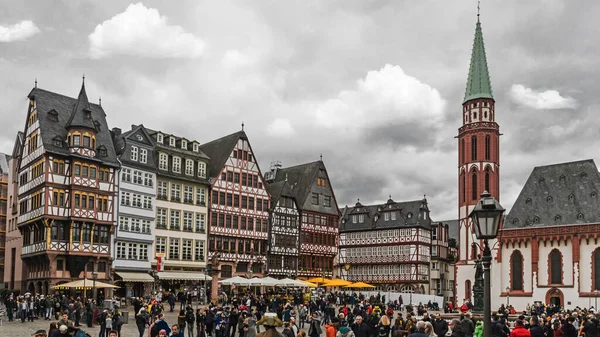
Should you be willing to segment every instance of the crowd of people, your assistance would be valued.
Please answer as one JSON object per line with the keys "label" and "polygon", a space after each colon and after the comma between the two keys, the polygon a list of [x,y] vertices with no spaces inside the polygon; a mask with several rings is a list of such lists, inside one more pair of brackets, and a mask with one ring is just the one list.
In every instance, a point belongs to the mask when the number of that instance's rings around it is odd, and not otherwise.
{"label": "crowd of people", "polygon": [[[430,317],[428,310],[433,304],[404,305],[395,301],[385,301],[385,296],[377,295],[366,298],[360,294],[323,293],[308,295],[302,292],[281,294],[269,293],[258,295],[247,293],[232,295],[222,294],[207,306],[194,305],[191,296],[166,292],[149,298],[132,298],[130,304],[135,314],[135,323],[140,337],[262,337],[259,323],[272,314],[283,327],[281,334],[285,337],[387,337],[483,337],[483,321],[475,319],[470,310],[472,306],[467,302],[455,310],[460,316],[448,322],[439,312]],[[99,337],[120,337],[123,320],[118,305],[111,309],[95,309],[92,302],[60,295],[10,298],[5,301],[10,320],[19,319],[23,322],[35,319],[45,319],[51,321],[49,331],[41,331],[35,336],[42,337],[85,336],[80,328],[82,321],[89,327],[96,323],[100,328]],[[517,313],[514,307],[502,305],[492,316],[491,337],[600,337],[598,317],[593,308],[587,309],[565,310],[561,307],[538,303],[528,307],[524,312]],[[164,310],[177,313],[176,322],[167,323]],[[270,334],[280,334],[275,329]]]}

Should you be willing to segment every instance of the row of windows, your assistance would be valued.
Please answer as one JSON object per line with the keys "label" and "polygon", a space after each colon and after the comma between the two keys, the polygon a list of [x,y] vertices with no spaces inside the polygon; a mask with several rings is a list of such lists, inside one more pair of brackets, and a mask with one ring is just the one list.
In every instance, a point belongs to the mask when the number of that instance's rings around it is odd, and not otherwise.
{"label": "row of windows", "polygon": [[[94,210],[95,205],[95,201],[96,195],[91,193],[84,193],[74,192],[74,208],[81,209]],[[102,212],[108,212],[108,196],[97,196],[97,211]],[[59,202],[60,200],[60,191],[59,193]]]}
{"label": "row of windows", "polygon": [[249,173],[228,171],[221,173],[221,180],[224,181],[230,182],[244,186],[262,189],[263,188],[263,184],[259,176],[260,175]]}
{"label": "row of windows", "polygon": [[[480,159],[478,156],[478,137],[474,135],[471,138],[471,161],[476,161]],[[485,139],[484,156],[484,160],[491,160],[491,139],[490,135],[486,135],[484,141]],[[460,148],[462,163],[466,163],[466,143],[464,137],[461,141],[461,150]]]}
{"label": "row of windows", "polygon": [[416,229],[407,228],[407,229],[383,230],[363,232],[352,232],[346,233],[346,238],[351,240],[360,239],[366,239],[387,238],[391,238],[404,237],[411,236],[416,234]]}
{"label": "row of windows", "polygon": [[96,147],[96,140],[95,135],[86,132],[82,134],[78,132],[72,132],[67,137],[67,141],[70,147],[82,147],[94,150]]}
{"label": "row of windows", "polygon": [[318,193],[312,193],[311,196],[311,203],[314,205],[319,205],[321,199],[323,200],[323,204],[322,205],[326,207],[331,207],[331,200],[332,200],[331,196],[326,195],[322,195],[322,196]]}
{"label": "row of windows", "polygon": [[408,264],[394,264],[392,265],[362,265],[352,266],[348,271],[349,276],[380,275],[389,275],[398,276],[400,275],[407,276],[411,274],[412,265]]}
{"label": "row of windows", "polygon": [[335,216],[330,216],[318,215],[310,213],[302,213],[302,224],[311,225],[316,225],[329,227],[333,227],[338,228],[338,218]]}
{"label": "row of windows", "polygon": [[[102,182],[108,182],[110,177],[110,170],[107,168],[100,168],[98,171],[97,167],[89,164],[83,164],[75,161],[74,168],[74,176],[79,177],[94,179],[98,178]],[[65,175],[66,164],[64,160],[54,159],[53,160],[52,166],[54,174]]]}
{"label": "row of windows", "polygon": [[148,153],[147,149],[141,148],[136,147],[138,146],[131,146],[130,156],[130,160],[146,164],[148,160]]}
{"label": "row of windows", "polygon": [[275,213],[273,217],[273,224],[277,226],[290,228],[295,229],[293,228],[298,228],[298,217],[294,215],[284,215]]}
{"label": "row of windows", "polygon": [[135,232],[145,234],[150,234],[151,228],[151,221],[146,219],[135,218],[120,216],[118,226],[119,224],[119,230],[124,231],[131,232]]}
{"label": "row of windows", "polygon": [[[478,186],[478,177],[477,172],[474,168],[471,172],[471,200],[478,200],[480,197]],[[489,166],[485,168],[484,177],[484,191],[490,191],[491,171]],[[463,202],[465,202],[467,197],[466,193],[466,189],[467,179],[463,172],[460,177],[461,191]]]}
{"label": "row of windows", "polygon": [[28,151],[27,154],[29,154],[33,152],[37,149],[39,145],[38,141],[39,139],[38,135],[38,131],[37,130],[33,132],[32,133],[28,138],[27,141],[27,147]]}
{"label": "row of windows", "polygon": [[409,256],[412,251],[416,250],[416,245],[396,245],[394,246],[385,246],[371,247],[349,248],[347,249],[347,253],[348,257],[381,257],[396,256],[400,255]]}
{"label": "row of windows", "polygon": [[[194,187],[189,185],[175,183],[168,183],[167,181],[160,181],[159,179],[157,187],[157,199],[162,200],[166,200],[168,199],[172,202],[181,202],[189,204],[194,204]],[[200,205],[205,205],[206,201],[206,189],[203,187],[195,187],[195,204]],[[170,195],[168,194],[169,190],[169,184],[170,184]],[[181,198],[183,193],[183,199]]]}
{"label": "row of windows", "polygon": [[299,263],[299,270],[305,270],[316,271],[325,269],[326,270],[333,270],[333,258],[324,256],[312,256],[302,255],[298,257]]}
{"label": "row of windows", "polygon": [[31,194],[29,199],[22,200],[19,204],[19,206],[20,214],[24,214],[30,211],[36,210],[44,205],[43,191],[39,191],[32,194]]}
{"label": "row of windows", "polygon": [[251,153],[250,153],[246,150],[238,149],[234,149],[232,153],[232,157],[239,160],[244,160],[250,162],[254,161],[253,160],[253,157]]}
{"label": "row of windows", "polygon": [[[87,223],[83,224],[79,223],[73,223],[71,230],[72,238],[71,238],[74,243],[90,243],[92,242],[100,244],[108,244],[110,235],[110,226],[104,225],[94,225]],[[51,239],[61,241],[69,241],[69,234],[68,225],[64,224],[58,224],[54,223],[51,229]]]}
{"label": "row of windows", "polygon": [[[199,261],[205,261],[205,240],[196,240],[176,238],[156,237],[155,240],[155,254],[166,254],[169,260]],[[167,242],[169,243],[167,247]]]}
{"label": "row of windows", "polygon": [[153,186],[153,175],[150,173],[146,173],[141,171],[128,168],[121,168],[121,179],[122,181],[144,186],[151,187]]}
{"label": "row of windows", "polygon": [[242,216],[212,212],[211,215],[211,226],[216,227],[230,228],[235,229],[252,231],[261,232],[268,232],[268,219],[255,219],[251,217]]}
{"label": "row of windows", "polygon": [[317,233],[309,232],[301,232],[300,237],[300,243],[308,243],[321,245],[332,246],[336,246],[337,242],[337,236],[334,234]]}
{"label": "row of windows", "polygon": [[118,242],[117,241],[116,248],[116,258],[123,260],[131,260],[148,261],[148,257],[149,245],[145,244],[119,242]]}
{"label": "row of windows", "polygon": [[120,204],[124,206],[136,207],[149,210],[153,209],[152,201],[152,197],[129,192],[121,192],[121,199]]}
{"label": "row of windows", "polygon": [[[180,145],[181,149],[188,150],[189,150],[188,145],[188,141],[184,139],[181,139]],[[169,139],[169,146],[174,147],[176,147],[176,137],[170,136]],[[164,135],[159,133],[157,135],[157,143],[162,144],[164,143]],[[193,152],[199,152],[199,145],[197,142],[193,142]]]}
{"label": "row of windows", "polygon": [[265,240],[237,239],[218,236],[209,240],[209,249],[212,251],[216,250],[241,254],[266,254],[267,250],[267,241]]}
{"label": "row of windows", "polygon": [[232,193],[220,192],[215,190],[212,194],[212,203],[224,206],[230,206],[244,209],[262,211],[267,211],[269,207],[269,199],[256,198],[244,195],[240,195],[236,193]]}
{"label": "row of windows", "polygon": [[[185,159],[185,165],[184,169],[185,175],[194,176],[194,168],[196,165],[196,173],[198,177],[202,178],[206,178],[206,163],[200,161],[196,162],[191,159]],[[171,156],[171,171],[175,173],[182,173],[182,158],[177,156]],[[169,156],[165,153],[159,153],[159,170],[169,170]]]}
{"label": "row of windows", "polygon": [[206,229],[206,215],[203,213],[188,212],[174,209],[169,210],[165,208],[157,208],[156,217],[156,227],[160,229],[167,229],[179,231],[181,230],[189,232],[205,233]]}

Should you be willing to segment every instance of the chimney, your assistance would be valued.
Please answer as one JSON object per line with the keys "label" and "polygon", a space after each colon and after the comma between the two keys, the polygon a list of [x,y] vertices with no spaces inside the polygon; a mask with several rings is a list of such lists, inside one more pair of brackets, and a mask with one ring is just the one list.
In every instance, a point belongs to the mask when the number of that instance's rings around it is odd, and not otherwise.
{"label": "chimney", "polygon": [[112,132],[113,136],[117,136],[121,135],[121,131],[122,132],[120,128],[114,127],[112,130]]}

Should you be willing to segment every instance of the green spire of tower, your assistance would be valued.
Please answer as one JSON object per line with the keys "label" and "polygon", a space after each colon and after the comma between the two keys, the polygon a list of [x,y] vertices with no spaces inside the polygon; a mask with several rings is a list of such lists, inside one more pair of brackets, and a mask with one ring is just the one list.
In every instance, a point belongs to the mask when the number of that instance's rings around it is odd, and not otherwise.
{"label": "green spire of tower", "polygon": [[467,82],[465,95],[463,103],[470,100],[480,98],[493,98],[491,84],[489,75],[481,25],[479,21],[479,13],[478,17],[473,45],[469,71]]}

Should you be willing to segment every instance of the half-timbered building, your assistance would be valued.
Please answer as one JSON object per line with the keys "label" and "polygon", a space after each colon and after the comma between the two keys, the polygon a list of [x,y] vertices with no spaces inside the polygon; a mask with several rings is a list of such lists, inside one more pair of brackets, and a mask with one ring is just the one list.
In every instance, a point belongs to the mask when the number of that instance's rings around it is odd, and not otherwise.
{"label": "half-timbered building", "polygon": [[207,201],[209,186],[207,171],[209,158],[199,147],[199,142],[190,140],[182,137],[155,130],[145,129],[152,138],[155,146],[154,161],[157,174],[156,190],[155,229],[154,253],[152,257],[152,264],[158,272],[157,276],[163,286],[169,289],[183,288],[187,284],[199,285],[205,281],[205,274],[207,249],[206,245],[207,235],[206,225],[208,212]]}
{"label": "half-timbered building", "polygon": [[285,168],[276,166],[266,175],[270,183],[275,183],[287,181],[294,196],[300,213],[300,251],[298,261],[298,269],[297,276],[301,278],[324,277],[333,277],[334,259],[338,250],[339,226],[340,212],[336,201],[334,192],[323,161],[318,161]]}
{"label": "half-timbered building", "polygon": [[19,216],[18,197],[18,164],[20,163],[21,153],[23,149],[24,136],[23,132],[19,131],[16,137],[11,158],[8,163],[9,167],[8,176],[8,205],[10,210],[7,214],[7,229],[6,244],[5,267],[4,282],[8,289],[19,290],[23,289],[23,282],[25,279],[25,271],[21,258],[22,236],[17,225]]}
{"label": "half-timbered building", "polygon": [[140,297],[151,294],[154,278],[147,273],[151,269],[152,247],[154,239],[156,192],[156,171],[153,139],[142,125],[134,127],[123,134],[119,128],[113,128],[112,133],[115,149],[122,166],[119,175],[119,204],[115,239],[112,246],[113,265],[115,273],[114,279],[120,282],[120,287],[117,291],[117,295],[121,297]]}
{"label": "half-timbered building", "polygon": [[18,167],[18,205],[19,209],[18,226],[23,238],[21,254],[26,270],[27,291],[47,294],[51,286],[63,282],[86,277],[91,279],[93,273],[98,280],[109,281],[111,264],[110,241],[115,222],[115,198],[118,187],[116,180],[119,167],[105,113],[101,106],[88,101],[84,83],[76,99],[35,87],[30,93],[22,153]]}
{"label": "half-timbered building", "polygon": [[431,252],[430,275],[430,290],[429,294],[443,297],[445,302],[450,301],[454,301],[454,265],[456,258],[456,249],[454,240],[451,240],[449,236],[449,225],[442,222],[432,222],[431,227]]}
{"label": "half-timbered building", "polygon": [[269,219],[270,196],[266,189],[256,157],[245,132],[242,130],[204,144],[200,147],[211,159],[209,166],[209,173],[211,181],[209,242],[209,253],[212,257],[218,254],[220,278],[226,278],[239,275],[244,276],[262,276],[265,271],[265,267],[269,229],[268,223]]}
{"label": "half-timbered building", "polygon": [[393,289],[399,292],[429,294],[429,272],[431,257],[431,221],[426,199],[404,202],[395,202],[390,198],[386,203],[365,206],[358,202],[352,207],[346,207],[343,211],[340,228],[340,239],[339,252],[340,274],[343,279],[354,282],[360,281],[376,285],[381,290]]}
{"label": "half-timbered building", "polygon": [[[269,276],[282,278],[283,277],[297,277],[298,270],[300,218],[295,196],[292,187],[286,180],[268,184],[268,190],[271,197],[269,236],[269,243],[267,261],[267,271]],[[268,178],[272,170],[264,175]]]}
{"label": "half-timbered building", "polygon": [[6,250],[7,219],[8,209],[8,193],[9,185],[8,181],[9,171],[9,164],[10,156],[0,152],[0,280],[4,281],[5,277],[4,277]]}

